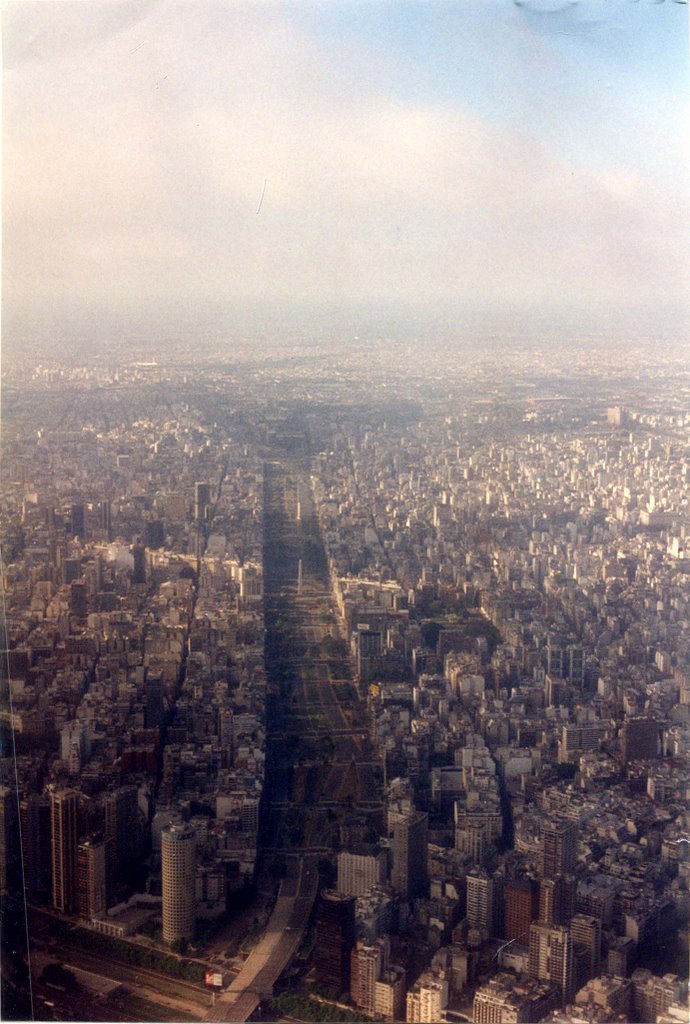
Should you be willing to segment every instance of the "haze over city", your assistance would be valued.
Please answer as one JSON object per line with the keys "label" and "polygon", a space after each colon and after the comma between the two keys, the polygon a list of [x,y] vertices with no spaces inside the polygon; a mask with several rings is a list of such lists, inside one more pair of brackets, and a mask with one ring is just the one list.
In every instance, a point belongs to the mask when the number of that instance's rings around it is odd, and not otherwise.
{"label": "haze over city", "polygon": [[0,1014],[3,1020],[463,1024],[687,1024],[690,903],[690,661],[688,44],[687,4],[675,1],[471,0],[441,3],[4,2],[2,486],[0,490]]}

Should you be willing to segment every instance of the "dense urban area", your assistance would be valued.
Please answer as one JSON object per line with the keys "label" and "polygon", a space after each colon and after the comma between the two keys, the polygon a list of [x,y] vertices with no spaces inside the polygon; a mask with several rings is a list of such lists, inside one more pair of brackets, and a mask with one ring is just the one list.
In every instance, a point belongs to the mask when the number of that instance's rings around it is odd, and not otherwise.
{"label": "dense urban area", "polygon": [[688,374],[682,353],[647,341],[621,349],[606,343],[435,347],[356,337],[350,343],[243,347],[244,357],[207,357],[203,346],[157,358],[114,347],[82,362],[12,360],[3,380],[2,574],[5,628],[0,773],[0,885],[3,903],[3,1018],[114,1021],[425,1021],[687,1024],[690,885],[690,514],[688,508]]}

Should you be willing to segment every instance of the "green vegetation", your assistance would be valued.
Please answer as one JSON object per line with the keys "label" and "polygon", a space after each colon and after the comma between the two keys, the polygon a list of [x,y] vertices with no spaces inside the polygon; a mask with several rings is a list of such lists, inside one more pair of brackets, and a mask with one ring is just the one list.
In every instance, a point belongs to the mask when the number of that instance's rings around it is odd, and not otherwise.
{"label": "green vegetation", "polygon": [[363,1021],[370,1019],[360,1013],[351,1012],[329,1004],[303,996],[284,993],[271,1000],[268,1007],[269,1013],[273,1019],[278,1019],[283,1015],[293,1016],[303,1021],[351,1022]]}
{"label": "green vegetation", "polygon": [[134,943],[82,928],[78,927],[65,929],[64,939],[70,944],[90,952],[128,964],[192,982],[202,984],[206,967],[202,964],[194,961],[184,960],[157,950],[141,946]]}
{"label": "green vegetation", "polygon": [[357,694],[353,685],[348,682],[337,684],[336,689],[338,700],[343,703],[352,702],[357,701]]}
{"label": "green vegetation", "polygon": [[252,927],[243,939],[240,946],[240,950],[245,953],[249,953],[259,940],[264,930],[260,924]]}
{"label": "green vegetation", "polygon": [[326,657],[336,659],[346,663],[349,655],[347,645],[344,640],[328,635],[326,635],[321,642],[322,651]]}

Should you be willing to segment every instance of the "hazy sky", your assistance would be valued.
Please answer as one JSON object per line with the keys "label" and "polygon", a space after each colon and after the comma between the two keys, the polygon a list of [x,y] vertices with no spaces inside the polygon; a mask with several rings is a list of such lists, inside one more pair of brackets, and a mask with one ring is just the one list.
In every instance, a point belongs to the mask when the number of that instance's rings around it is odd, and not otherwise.
{"label": "hazy sky", "polygon": [[396,304],[414,310],[515,307],[656,310],[660,319],[689,309],[690,227],[688,128],[688,7],[683,3],[621,0],[457,0],[453,2],[299,2],[78,2],[4,3],[4,162],[3,317],[7,330],[25,335],[36,320],[91,319],[97,336],[99,316],[162,324],[214,308],[231,319],[234,307],[253,303],[305,305]]}

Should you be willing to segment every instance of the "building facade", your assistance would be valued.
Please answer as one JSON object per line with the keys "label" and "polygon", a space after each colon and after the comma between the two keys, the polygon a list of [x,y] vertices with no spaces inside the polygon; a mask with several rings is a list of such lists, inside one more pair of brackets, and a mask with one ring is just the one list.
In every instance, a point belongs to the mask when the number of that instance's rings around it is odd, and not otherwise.
{"label": "building facade", "polygon": [[162,898],[163,940],[169,944],[194,938],[196,915],[196,838],[193,830],[186,826],[172,825],[162,830],[161,836],[162,878]]}

